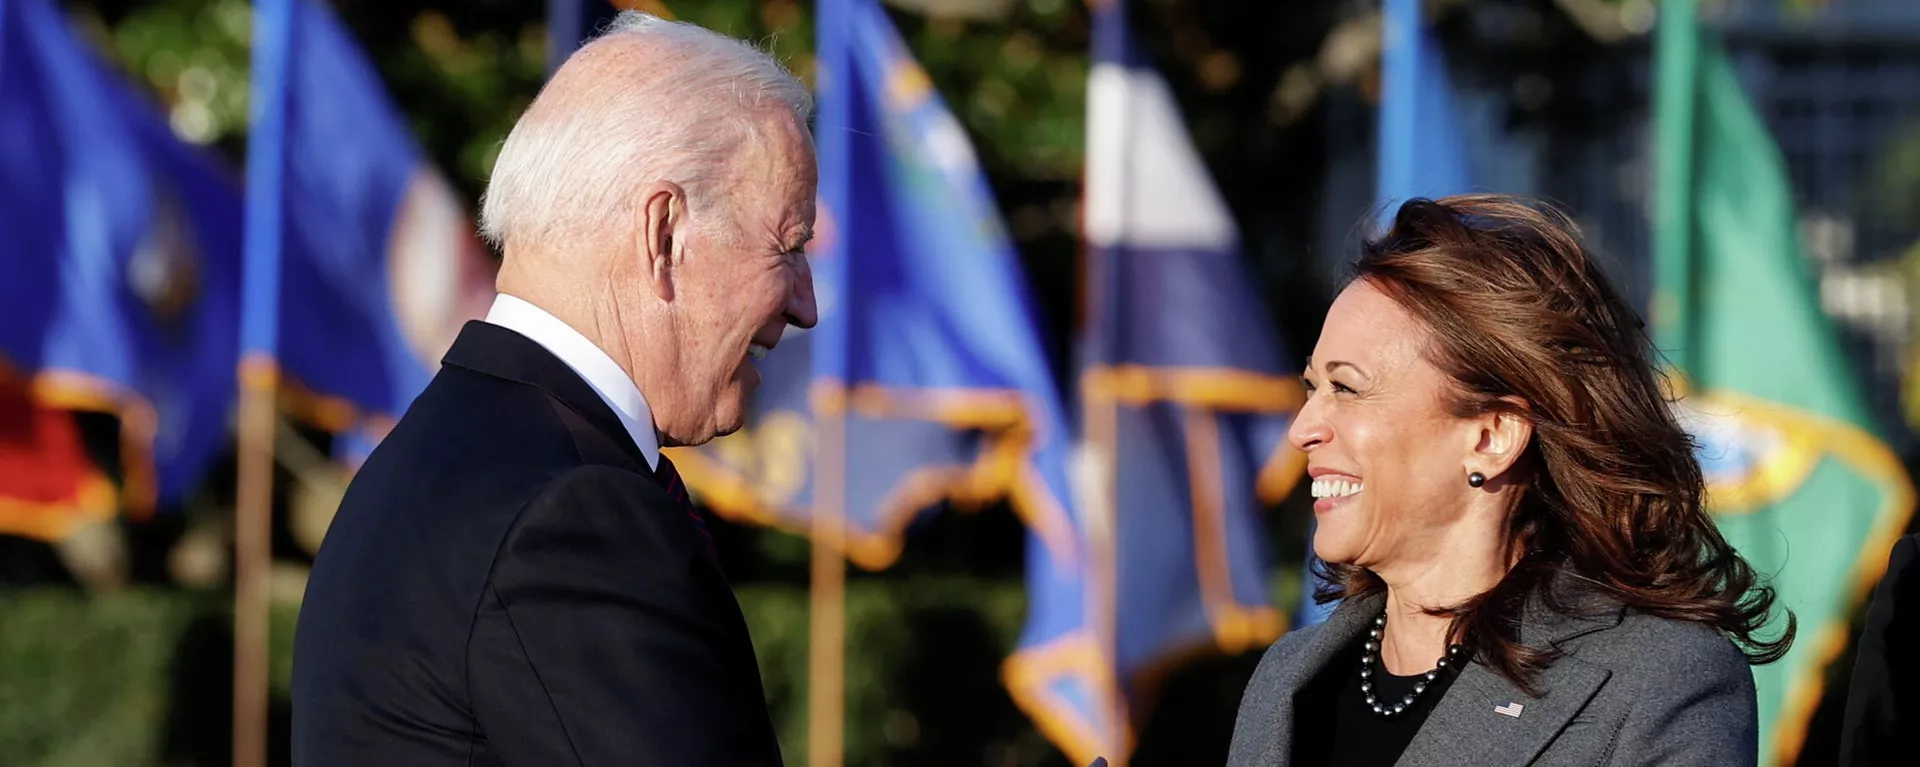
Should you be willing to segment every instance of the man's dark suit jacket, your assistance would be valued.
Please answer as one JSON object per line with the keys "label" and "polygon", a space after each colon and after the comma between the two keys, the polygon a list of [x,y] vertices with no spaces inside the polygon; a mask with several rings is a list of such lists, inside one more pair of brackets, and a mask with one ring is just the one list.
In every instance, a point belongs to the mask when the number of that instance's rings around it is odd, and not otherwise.
{"label": "man's dark suit jacket", "polygon": [[693,523],[664,489],[611,409],[566,365],[532,340],[499,326],[476,321],[465,326],[432,382],[358,471],[323,542],[307,588],[296,637],[292,693],[293,763],[300,767],[484,765],[778,765],[781,760],[748,632],[729,585]]}
{"label": "man's dark suit jacket", "polygon": [[1920,538],[1910,534],[1898,540],[1890,553],[1887,571],[1875,589],[1858,646],[1842,728],[1841,765],[1915,765],[1916,746],[1920,746],[1920,605],[1920,568],[1915,567],[1916,556],[1920,556]]}

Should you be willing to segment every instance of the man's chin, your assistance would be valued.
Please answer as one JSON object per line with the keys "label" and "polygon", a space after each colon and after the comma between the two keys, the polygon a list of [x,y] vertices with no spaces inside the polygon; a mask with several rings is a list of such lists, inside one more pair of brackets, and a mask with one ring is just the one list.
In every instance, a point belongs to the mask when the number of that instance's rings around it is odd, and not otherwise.
{"label": "man's chin", "polygon": [[739,431],[745,426],[746,419],[747,401],[750,394],[750,389],[734,397],[729,397],[716,404],[714,425],[715,429],[714,438],[723,437]]}

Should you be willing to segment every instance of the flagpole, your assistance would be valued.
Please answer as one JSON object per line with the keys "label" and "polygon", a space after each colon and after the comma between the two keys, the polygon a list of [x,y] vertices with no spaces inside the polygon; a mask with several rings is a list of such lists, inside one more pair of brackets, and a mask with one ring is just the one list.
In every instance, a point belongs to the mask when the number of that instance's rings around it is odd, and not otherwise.
{"label": "flagpole", "polygon": [[1666,0],[1661,4],[1656,37],[1655,57],[1654,226],[1655,290],[1651,309],[1654,341],[1679,374],[1694,374],[1691,312],[1694,295],[1692,194],[1699,45],[1697,13],[1693,0]]}
{"label": "flagpole", "polygon": [[1105,659],[1103,669],[1109,676],[1104,702],[1109,723],[1104,754],[1110,767],[1127,767],[1131,757],[1126,737],[1131,725],[1125,702],[1118,663],[1118,618],[1117,528],[1115,513],[1118,496],[1117,470],[1119,403],[1114,381],[1110,376],[1086,414],[1088,436],[1096,455],[1095,496],[1084,503],[1086,534],[1094,569],[1102,577],[1089,590],[1089,598],[1095,602],[1093,613],[1098,616],[1094,631]]}
{"label": "flagpole", "polygon": [[812,522],[808,712],[808,767],[839,767],[843,760],[844,714],[845,549],[844,545],[845,411],[844,394],[835,383],[820,383],[814,392],[818,441],[814,511]]}
{"label": "flagpole", "polygon": [[[1118,659],[1117,509],[1119,392],[1111,366],[1120,360],[1110,332],[1119,326],[1116,267],[1110,249],[1123,243],[1127,216],[1131,210],[1133,157],[1127,150],[1138,113],[1132,83],[1111,80],[1099,88],[1089,84],[1087,137],[1090,162],[1112,163],[1111,177],[1101,180],[1083,177],[1083,194],[1092,222],[1083,223],[1086,233],[1082,299],[1093,341],[1082,337],[1081,428],[1087,451],[1087,497],[1080,498],[1081,521],[1094,581],[1088,585],[1089,626],[1101,654],[1100,667],[1107,683],[1099,703],[1108,725],[1098,736],[1098,746],[1110,767],[1126,767],[1132,757],[1128,747],[1130,723]],[[1127,24],[1125,0],[1092,0],[1088,6],[1095,16],[1095,57],[1114,67],[1124,67],[1133,46]],[[1097,60],[1090,77],[1100,70]]]}
{"label": "flagpole", "polygon": [[[846,586],[845,536],[847,452],[845,436],[850,375],[848,327],[838,313],[849,311],[850,306],[823,299],[812,354],[810,400],[816,431],[809,623],[808,715],[808,767],[840,767],[844,759],[845,590]],[[859,17],[849,0],[820,0],[816,7],[816,74],[820,215],[835,225],[828,230],[840,232],[815,245],[820,251],[810,252],[820,277],[836,293],[847,286],[852,250],[848,245],[860,232],[850,184],[852,99],[857,97],[852,41]]]}
{"label": "flagpole", "polygon": [[239,411],[234,563],[232,767],[266,767],[269,760],[267,736],[269,687],[271,526],[276,411],[279,376],[277,354],[287,97],[297,0],[255,0],[254,9],[252,108],[247,164],[241,315],[240,407]]}
{"label": "flagpole", "polygon": [[268,658],[270,596],[268,587],[271,564],[271,510],[276,422],[277,373],[270,361],[254,359],[243,362],[241,376],[237,504],[235,523],[235,574],[233,700],[233,767],[267,767]]}

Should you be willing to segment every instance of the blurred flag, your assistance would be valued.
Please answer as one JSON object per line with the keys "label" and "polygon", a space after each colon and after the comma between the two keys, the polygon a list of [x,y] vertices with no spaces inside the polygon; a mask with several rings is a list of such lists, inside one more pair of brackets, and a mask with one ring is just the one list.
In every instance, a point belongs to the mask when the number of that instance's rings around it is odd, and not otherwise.
{"label": "blurred flag", "polygon": [[1067,504],[1068,423],[1044,349],[1024,276],[964,130],[949,112],[875,0],[822,0],[818,17],[820,208],[813,256],[822,322],[810,333],[793,333],[766,360],[756,422],[747,430],[676,460],[692,485],[705,480],[708,502],[723,510],[764,511],[768,521],[803,529],[816,509],[845,515],[848,557],[871,569],[893,562],[905,524],[940,500],[985,501],[1006,495],[1028,526],[1029,617],[1018,650],[1005,669],[1005,682],[1043,731],[1077,757],[1115,729],[1111,664],[1089,618],[1112,610],[1087,603],[1090,559],[1081,528]]}
{"label": "blurred flag", "polygon": [[1657,47],[1655,178],[1656,339],[1690,390],[1679,410],[1698,439],[1712,507],[1724,534],[1761,573],[1772,575],[1784,606],[1800,618],[1800,636],[1782,662],[1755,668],[1764,764],[1794,764],[1821,693],[1826,667],[1846,644],[1850,615],[1880,575],[1890,547],[1909,521],[1915,496],[1898,457],[1874,434],[1872,422],[1820,303],[1798,240],[1797,219],[1783,159],[1718,42],[1701,33],[1692,1],[1670,0],[1663,7]]}
{"label": "blurred flag", "polygon": [[[1420,0],[1386,0],[1383,10],[1382,93],[1378,119],[1376,195],[1381,226],[1387,225],[1400,204],[1417,197],[1435,198],[1472,191],[1475,183],[1470,167],[1468,146],[1443,50],[1424,19]],[[1326,619],[1338,603],[1318,604],[1313,595],[1320,581],[1313,573],[1315,559],[1309,542],[1300,606],[1294,618],[1295,626],[1313,625]]]}
{"label": "blurred flag", "polygon": [[1383,206],[1382,214],[1388,221],[1399,204],[1416,197],[1434,198],[1471,191],[1474,184],[1462,120],[1444,51],[1423,17],[1421,0],[1386,0],[1383,11],[1382,100],[1379,108],[1376,195]]}
{"label": "blurred flag", "polygon": [[1099,641],[1098,652],[1028,650],[1030,667],[1083,676],[1089,689],[1105,675],[1120,681],[1122,693],[1116,700],[1021,697],[1021,704],[1102,728],[1056,737],[1078,764],[1100,755],[1122,765],[1133,746],[1132,723],[1146,711],[1149,691],[1169,659],[1203,648],[1239,653],[1272,642],[1284,628],[1282,614],[1268,603],[1263,503],[1282,499],[1300,475],[1303,455],[1286,447],[1285,432],[1303,396],[1253,279],[1242,263],[1236,224],[1191,142],[1168,86],[1132,42],[1124,1],[1094,2],[1094,63],[1090,74],[1085,205],[1087,260],[1082,324],[1078,340],[1080,442],[1074,462],[1076,488],[1087,538],[1088,633]]}
{"label": "blurred flag", "polygon": [[[136,94],[75,35],[55,5],[45,0],[0,0],[0,233],[0,365],[29,383],[39,406],[117,414],[126,446],[124,504],[136,512],[175,502],[195,485],[225,442],[234,386],[241,210],[237,187],[209,155],[174,138],[156,105]],[[67,427],[43,413],[24,415],[31,440],[43,440],[50,486],[25,492],[70,498],[98,517],[114,503],[90,469],[76,468]]]}
{"label": "blurred flag", "polygon": [[25,380],[0,370],[0,535],[24,536],[50,542],[59,541],[86,524],[112,518],[117,506],[117,493],[110,480],[95,466],[88,454],[72,412],[49,407],[35,398]]}
{"label": "blurred flag", "polygon": [[243,297],[243,378],[259,383],[277,379],[298,412],[323,428],[348,435],[344,445],[362,450],[398,417],[431,377],[442,354],[465,321],[483,316],[493,296],[494,264],[461,201],[445,179],[427,164],[369,62],[329,8],[312,0],[261,0],[256,6],[253,81],[254,126],[248,148],[246,281]]}
{"label": "blurred flag", "polygon": [[[882,569],[898,558],[905,527],[922,512],[944,501],[982,504],[1008,495],[1046,548],[1070,553],[1076,543],[1064,501],[1065,424],[1022,272],[963,129],[951,116],[875,0],[827,0],[819,8],[820,107],[815,134],[821,164],[820,207],[812,253],[821,321],[814,331],[790,331],[760,365],[763,380],[749,427],[700,449],[676,449],[672,458],[702,501],[724,514],[807,533],[815,510],[825,504],[845,515],[847,556],[865,569]],[[842,433],[823,444],[822,426],[829,418]]]}
{"label": "blurred flag", "polygon": [[1114,727],[1097,703],[1111,698],[1112,681],[1089,619],[1103,608],[1088,603],[1091,559],[1080,522],[1069,515],[1067,478],[1068,424],[1020,264],[967,137],[906,48],[877,0],[824,0],[818,17],[821,114],[818,123],[824,241],[815,252],[822,320],[811,341],[815,412],[818,419],[844,419],[844,442],[820,450],[822,484],[843,471],[847,519],[867,530],[885,530],[908,513],[934,499],[928,493],[1006,494],[1031,531],[1027,551],[1029,613],[1018,648],[1003,670],[1011,693],[1045,733],[1082,763],[1093,755],[1077,750]]}

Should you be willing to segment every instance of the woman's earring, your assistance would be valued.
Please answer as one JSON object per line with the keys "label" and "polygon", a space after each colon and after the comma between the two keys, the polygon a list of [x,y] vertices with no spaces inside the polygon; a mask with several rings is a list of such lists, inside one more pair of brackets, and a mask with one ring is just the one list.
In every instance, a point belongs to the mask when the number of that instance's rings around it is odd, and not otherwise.
{"label": "woman's earring", "polygon": [[1480,488],[1486,483],[1486,477],[1481,473],[1476,471],[1469,474],[1468,479],[1468,484],[1474,488]]}

